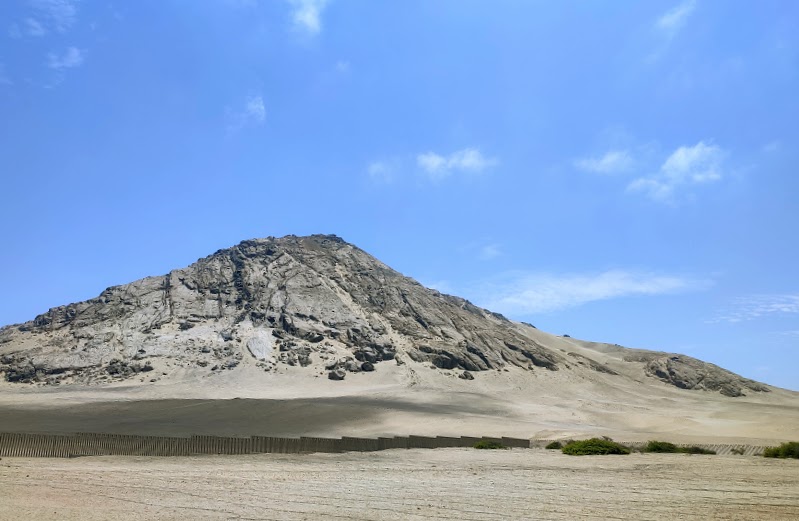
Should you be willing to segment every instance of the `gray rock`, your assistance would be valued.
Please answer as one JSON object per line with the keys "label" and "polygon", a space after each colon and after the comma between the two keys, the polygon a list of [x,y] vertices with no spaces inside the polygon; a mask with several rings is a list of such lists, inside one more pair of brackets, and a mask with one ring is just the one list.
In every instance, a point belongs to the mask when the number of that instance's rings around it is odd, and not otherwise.
{"label": "gray rock", "polygon": [[335,369],[337,370],[330,371],[328,374],[328,379],[333,380],[344,380],[346,376],[346,372],[340,369]]}
{"label": "gray rock", "polygon": [[[605,372],[610,377],[623,377],[601,363],[566,358],[560,347],[544,345],[529,334],[535,330],[481,308],[464,299],[433,291],[398,273],[365,252],[333,235],[253,239],[210,255],[185,268],[107,289],[94,299],[52,308],[27,322],[0,328],[0,358],[6,381],[32,384],[57,379],[66,374],[80,374],[82,383],[105,378],[131,378],[137,374],[135,357],[157,357],[164,367],[196,367],[199,359],[214,358],[214,371],[235,367],[245,356],[261,361],[286,353],[278,363],[308,366],[308,371],[316,372],[311,354],[326,349],[335,357],[350,355],[358,361],[351,364],[325,365],[330,371],[361,370],[365,362],[374,365],[394,358],[398,366],[410,360],[437,369],[474,372],[512,367]],[[769,391],[768,387],[692,359],[663,360],[664,353],[654,353],[640,363],[640,371],[680,388],[711,390],[733,397],[748,392]]]}

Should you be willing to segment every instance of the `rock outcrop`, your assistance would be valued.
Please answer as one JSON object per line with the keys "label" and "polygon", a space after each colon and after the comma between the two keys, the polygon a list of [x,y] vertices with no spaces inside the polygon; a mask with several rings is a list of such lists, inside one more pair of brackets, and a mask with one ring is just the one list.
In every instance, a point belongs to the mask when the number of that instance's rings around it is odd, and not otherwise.
{"label": "rock outcrop", "polygon": [[[96,299],[54,308],[28,322],[0,328],[0,371],[8,382],[45,384],[106,382],[136,377],[168,378],[175,371],[187,368],[209,373],[233,370],[245,363],[271,372],[282,366],[306,367],[335,381],[344,379],[347,373],[376,371],[381,363],[403,365],[413,361],[470,381],[480,372],[510,368],[529,371],[594,371],[610,377],[623,377],[600,360],[543,344],[537,330],[476,306],[466,300],[428,289],[334,235],[248,240],[169,273],[106,289]],[[636,359],[646,373],[681,388],[719,391],[732,397],[746,390],[763,391],[768,388],[693,359],[652,357]]]}
{"label": "rock outcrop", "polygon": [[707,363],[688,356],[662,353],[646,353],[626,357],[631,361],[645,362],[644,370],[646,374],[683,389],[717,391],[726,396],[733,397],[744,396],[746,391],[766,392],[770,390],[767,386],[758,382],[738,376],[713,364]]}

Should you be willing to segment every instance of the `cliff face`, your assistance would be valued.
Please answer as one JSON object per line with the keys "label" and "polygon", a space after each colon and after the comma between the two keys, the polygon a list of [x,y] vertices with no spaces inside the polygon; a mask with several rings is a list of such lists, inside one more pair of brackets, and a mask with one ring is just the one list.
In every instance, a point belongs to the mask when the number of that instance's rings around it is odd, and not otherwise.
{"label": "cliff face", "polygon": [[[27,323],[0,328],[0,370],[8,381],[46,384],[98,382],[123,379],[153,371],[160,379],[181,368],[212,372],[233,370],[242,363],[273,371],[282,364],[325,371],[332,380],[345,378],[348,372],[372,371],[378,363],[422,363],[446,371],[455,371],[463,378],[473,378],[471,373],[513,367],[529,371],[595,371],[611,377],[624,377],[583,350],[578,354],[547,346],[532,329],[460,299],[425,288],[336,236],[319,235],[249,240],[200,260],[188,267],[105,290],[97,298],[52,309]],[[652,375],[674,385],[687,388],[727,389],[730,395],[769,389],[726,372],[719,386],[684,385],[672,362],[640,357],[626,363],[638,363]]]}

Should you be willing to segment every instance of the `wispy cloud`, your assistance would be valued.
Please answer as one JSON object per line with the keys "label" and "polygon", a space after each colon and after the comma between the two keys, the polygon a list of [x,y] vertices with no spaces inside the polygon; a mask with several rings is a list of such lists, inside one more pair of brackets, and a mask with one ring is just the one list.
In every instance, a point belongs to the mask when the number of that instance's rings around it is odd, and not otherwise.
{"label": "wispy cloud", "polygon": [[612,174],[621,173],[630,170],[634,163],[632,156],[627,150],[610,150],[600,157],[586,158],[582,158],[574,161],[575,166],[579,169],[589,172],[605,174]]}
{"label": "wispy cloud", "polygon": [[781,141],[777,140],[764,144],[761,148],[762,152],[769,154],[773,154],[780,151],[782,147]]}
{"label": "wispy cloud", "polygon": [[656,21],[655,26],[658,30],[663,32],[671,38],[678,33],[686,23],[688,19],[695,9],[696,5],[695,0],[687,0],[676,6],[665,13]]}
{"label": "wispy cloud", "polygon": [[367,167],[367,173],[373,181],[388,183],[394,180],[394,176],[397,166],[396,161],[388,160],[378,160],[370,163]]}
{"label": "wispy cloud", "polygon": [[481,247],[479,254],[479,258],[482,260],[490,260],[498,257],[502,255],[502,252],[500,248],[497,244],[489,244]]}
{"label": "wispy cloud", "polygon": [[417,164],[432,180],[439,180],[447,177],[456,172],[480,172],[498,163],[496,159],[483,156],[481,152],[475,148],[467,148],[455,152],[447,156],[441,155],[434,152],[429,152],[417,155]]}
{"label": "wispy cloud", "polygon": [[754,295],[736,298],[729,308],[719,313],[709,322],[721,322],[734,323],[752,320],[769,316],[799,314],[799,294],[783,294],[779,295]]}
{"label": "wispy cloud", "polygon": [[654,24],[654,34],[657,40],[656,48],[650,52],[645,60],[650,63],[655,63],[667,52],[672,43],[683,28],[694,11],[696,7],[696,0],[686,0],[671,9],[659,17]]}
{"label": "wispy cloud", "polygon": [[48,67],[57,70],[63,70],[80,66],[84,61],[86,52],[75,47],[69,47],[63,54],[49,53],[47,63]]}
{"label": "wispy cloud", "polygon": [[717,181],[722,178],[721,166],[725,153],[720,147],[701,141],[693,146],[683,146],[674,151],[661,166],[658,172],[650,176],[636,179],[628,185],[628,192],[641,192],[655,201],[671,201],[677,189],[685,186],[701,184]]}
{"label": "wispy cloud", "polygon": [[25,21],[26,30],[29,35],[34,36],[42,36],[48,32],[40,22],[33,18],[27,18]]}
{"label": "wispy cloud", "polygon": [[44,19],[46,24],[54,29],[58,32],[65,32],[71,28],[75,23],[77,19],[77,2],[69,0],[30,0],[30,5],[39,12]]}
{"label": "wispy cloud", "polygon": [[292,20],[294,27],[298,29],[313,35],[319,33],[322,27],[321,22],[321,14],[329,0],[289,0],[292,7]]}
{"label": "wispy cloud", "polygon": [[261,96],[255,96],[248,99],[246,106],[245,113],[248,118],[258,123],[262,123],[265,119],[266,112],[263,100]]}
{"label": "wispy cloud", "polygon": [[612,270],[594,274],[534,274],[523,272],[509,273],[494,281],[482,285],[476,289],[474,300],[486,308],[512,316],[520,316],[553,311],[576,307],[590,302],[635,296],[649,296],[679,293],[704,289],[709,286],[709,282],[679,276],[621,270]]}
{"label": "wispy cloud", "polygon": [[246,101],[242,109],[236,110],[229,108],[226,109],[227,126],[228,131],[236,131],[248,125],[260,125],[265,121],[266,115],[266,111],[264,102],[262,96],[257,95],[255,96],[250,96]]}

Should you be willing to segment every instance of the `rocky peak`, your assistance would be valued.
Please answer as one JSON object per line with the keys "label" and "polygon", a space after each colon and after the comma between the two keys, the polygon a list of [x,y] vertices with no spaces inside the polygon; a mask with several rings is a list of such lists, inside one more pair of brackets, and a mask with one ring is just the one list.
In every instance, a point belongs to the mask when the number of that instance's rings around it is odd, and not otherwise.
{"label": "rocky peak", "polygon": [[[59,381],[71,376],[122,377],[139,373],[118,370],[120,361],[132,364],[162,360],[167,365],[196,364],[211,371],[225,370],[249,361],[270,370],[279,364],[302,365],[322,364],[329,370],[371,370],[376,363],[397,359],[397,354],[447,370],[485,371],[511,365],[531,369],[535,367],[557,370],[561,357],[519,334],[513,324],[502,316],[477,307],[463,299],[429,290],[333,234],[246,240],[231,248],[220,250],[186,268],[104,290],[97,298],[52,309],[29,322],[0,329],[0,352],[4,354],[8,379]],[[117,361],[113,373],[107,369],[112,360]]]}
{"label": "rocky peak", "polygon": [[[372,372],[381,363],[424,366],[465,379],[474,379],[473,373],[511,368],[532,373],[559,371],[600,373],[603,378],[626,378],[624,368],[606,366],[607,359],[587,348],[577,353],[569,347],[575,345],[476,306],[467,300],[428,289],[335,235],[292,236],[246,240],[233,247],[219,250],[187,267],[107,289],[94,299],[54,308],[28,322],[0,328],[0,372],[8,381],[44,384],[104,382],[132,378],[154,381],[188,369],[199,377],[232,370],[244,364],[269,372],[292,366],[339,380],[354,372]],[[667,354],[619,349],[618,364],[637,363],[642,373],[684,389],[713,390],[733,397],[748,391],[768,391],[767,387],[691,358],[669,358]]]}

